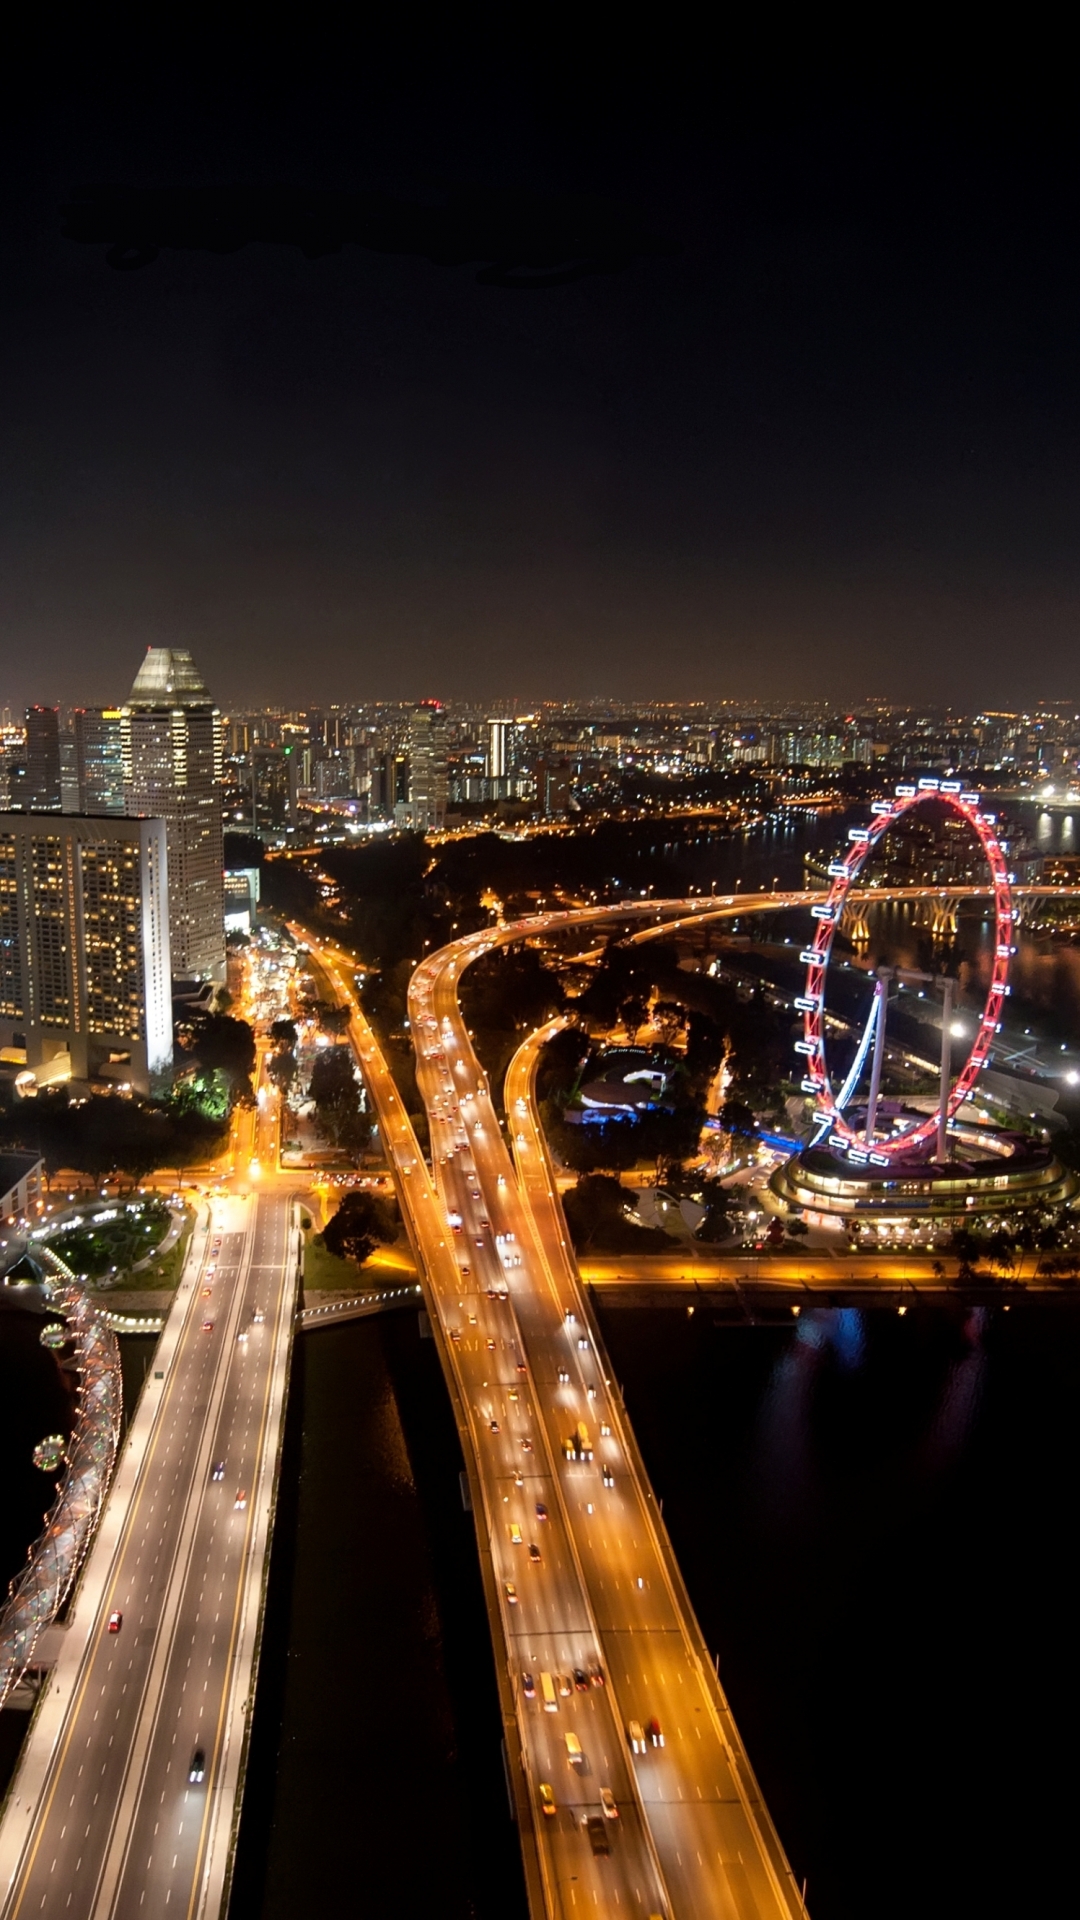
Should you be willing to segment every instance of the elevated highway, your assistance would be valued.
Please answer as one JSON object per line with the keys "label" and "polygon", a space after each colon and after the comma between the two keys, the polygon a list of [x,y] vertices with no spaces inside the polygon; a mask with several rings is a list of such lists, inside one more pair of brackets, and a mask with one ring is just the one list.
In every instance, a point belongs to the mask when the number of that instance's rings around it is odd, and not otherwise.
{"label": "elevated highway", "polygon": [[[222,1910],[237,1817],[295,1305],[298,1238],[292,1201],[284,1195],[217,1201],[194,1241],[76,1598],[60,1655],[23,1752],[0,1829],[0,1912],[5,1920],[144,1920],[147,1915],[217,1916]],[[202,1779],[190,1780],[195,1751],[202,1753]],[[123,1616],[118,1632],[108,1630],[113,1611]]]}

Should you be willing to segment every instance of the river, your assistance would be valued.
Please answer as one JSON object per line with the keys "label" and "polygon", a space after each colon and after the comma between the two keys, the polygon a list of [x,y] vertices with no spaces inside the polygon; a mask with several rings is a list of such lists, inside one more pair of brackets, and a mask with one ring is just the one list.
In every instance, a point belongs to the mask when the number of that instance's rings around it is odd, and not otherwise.
{"label": "river", "polygon": [[707,1312],[610,1310],[603,1317],[609,1350],[705,1634],[797,1877],[806,1876],[813,1920],[884,1920],[1053,1911],[1071,1872],[1077,1767],[1072,1736],[1080,1692],[1073,1620],[1076,1584],[1071,1531],[1080,1462],[1080,1318],[1072,1306],[1041,1303],[1011,1309],[807,1312],[789,1329],[717,1326]]}

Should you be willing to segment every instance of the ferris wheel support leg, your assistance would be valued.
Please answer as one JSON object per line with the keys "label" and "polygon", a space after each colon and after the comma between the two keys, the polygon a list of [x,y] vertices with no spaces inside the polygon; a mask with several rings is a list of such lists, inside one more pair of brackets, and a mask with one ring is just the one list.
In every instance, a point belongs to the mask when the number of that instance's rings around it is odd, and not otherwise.
{"label": "ferris wheel support leg", "polygon": [[890,970],[880,968],[875,993],[878,1002],[870,1087],[868,1100],[865,1136],[867,1146],[873,1142],[883,1060]]}
{"label": "ferris wheel support leg", "polygon": [[944,981],[944,992],[942,1018],[940,1097],[938,1115],[936,1160],[941,1164],[948,1160],[947,1111],[951,1077],[951,1024],[953,1001],[953,980],[948,975]]}

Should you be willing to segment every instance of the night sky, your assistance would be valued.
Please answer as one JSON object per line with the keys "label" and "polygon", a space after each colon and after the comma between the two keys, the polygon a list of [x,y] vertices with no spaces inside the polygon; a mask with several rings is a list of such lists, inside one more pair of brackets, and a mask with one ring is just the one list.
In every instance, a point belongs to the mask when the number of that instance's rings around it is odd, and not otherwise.
{"label": "night sky", "polygon": [[273,47],[41,43],[7,80],[2,187],[0,700],[104,700],[124,695],[147,643],[190,645],[223,704],[407,698],[768,698],[893,699],[998,706],[1078,696],[1076,152],[1066,47],[1000,48],[997,73],[970,71],[965,50],[926,46],[852,48],[731,41],[724,31],[624,45],[537,14],[534,41],[408,20],[350,45],[314,36]]}

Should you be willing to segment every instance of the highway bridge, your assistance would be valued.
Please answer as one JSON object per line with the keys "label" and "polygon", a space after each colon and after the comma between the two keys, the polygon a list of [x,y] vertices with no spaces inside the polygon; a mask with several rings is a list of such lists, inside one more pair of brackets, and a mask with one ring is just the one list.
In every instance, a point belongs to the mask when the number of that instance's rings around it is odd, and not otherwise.
{"label": "highway bridge", "polygon": [[0,1827],[0,1912],[5,1920],[137,1920],[218,1916],[223,1907],[239,1802],[294,1317],[299,1238],[293,1201],[287,1194],[216,1200],[199,1226],[77,1595],[61,1651],[23,1751]]}
{"label": "highway bridge", "polygon": [[[521,1048],[507,1080],[507,1115],[516,1160],[510,1159],[458,1005],[457,986],[466,965],[497,945],[585,926],[600,931],[646,920],[635,938],[654,938],[710,920],[819,904],[826,894],[803,889],[634,903],[538,915],[456,941],[418,967],[410,986],[410,1017],[431,1139],[430,1175],[374,1037],[354,1001],[351,957],[305,936],[354,1010],[352,1029],[388,1149],[449,1383],[470,1478],[508,1742],[521,1761],[512,1771],[531,1905],[536,1915],[571,1916],[580,1904],[600,1912],[748,1920],[805,1911],[700,1633],[625,1416],[612,1385],[570,1248],[530,1089],[537,1037]],[[891,899],[980,898],[987,888],[890,888]],[[607,1824],[611,1852],[593,1853],[587,1821],[602,1818],[603,1787],[620,1809]],[[557,1687],[553,1712],[525,1694],[522,1676],[548,1673]],[[665,1743],[634,1754],[626,1729],[657,1719]],[[1080,889],[1016,888],[1017,898],[1074,900]],[[584,1764],[568,1764],[567,1735],[578,1740]],[[851,896],[870,905],[884,895],[869,887]],[[572,1683],[591,1671],[604,1685]]]}
{"label": "highway bridge", "polygon": [[[349,957],[302,932],[353,1009],[352,1030],[394,1171],[450,1388],[470,1479],[531,1908],[535,1915],[567,1920],[583,1911],[688,1920],[763,1920],[805,1911],[691,1613],[642,1466],[610,1383],[577,1276],[519,1185],[457,1003],[457,981],[464,966],[492,947],[570,922],[615,925],[658,909],[654,904],[539,917],[453,944],[418,969],[410,987],[410,1014],[431,1134],[434,1179],[429,1174],[377,1043],[355,1002]],[[635,1754],[627,1729],[655,1720],[665,1742]],[[570,1459],[566,1444],[581,1424],[588,1438]],[[553,1681],[554,1709],[541,1704],[543,1674]],[[688,901],[673,910],[692,916],[707,904]],[[538,1698],[526,1696],[523,1675],[532,1675]]]}

